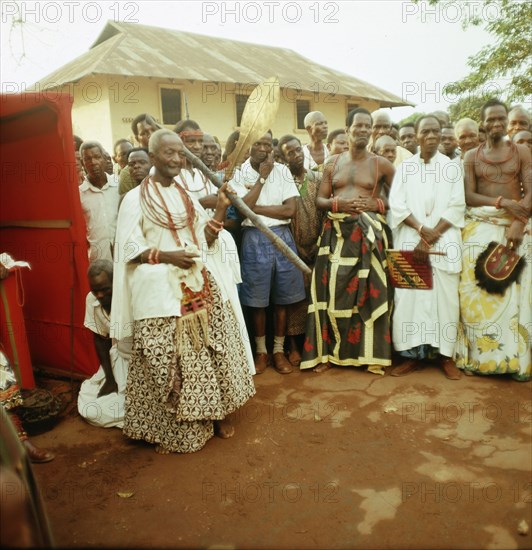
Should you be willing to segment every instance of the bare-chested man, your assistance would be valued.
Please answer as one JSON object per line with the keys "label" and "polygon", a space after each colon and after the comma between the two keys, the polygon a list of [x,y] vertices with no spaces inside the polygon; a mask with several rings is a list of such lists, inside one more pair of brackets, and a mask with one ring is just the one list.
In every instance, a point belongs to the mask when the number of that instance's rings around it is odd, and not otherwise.
{"label": "bare-chested man", "polygon": [[[464,157],[465,179],[465,193],[468,209],[466,223],[463,233],[463,267],[460,284],[462,330],[457,365],[467,371],[479,374],[511,374],[516,380],[529,380],[531,376],[531,362],[530,347],[532,328],[531,294],[532,290],[532,264],[530,256],[532,245],[530,216],[532,200],[531,169],[531,154],[527,147],[505,140],[508,122],[508,112],[506,106],[498,100],[490,100],[481,109],[481,121],[487,135],[487,142],[468,152]],[[525,255],[525,266],[517,281],[510,284],[502,294],[492,294],[478,287],[475,275],[475,264],[479,255],[491,241],[508,245],[520,255]]]}
{"label": "bare-chested man", "polygon": [[305,161],[303,166],[308,170],[321,171],[325,161],[329,156],[329,152],[324,142],[327,138],[328,134],[328,124],[324,114],[318,111],[314,111],[307,114],[304,120],[304,124],[311,142],[303,147]]}
{"label": "bare-chested man", "polygon": [[385,158],[374,155],[367,150],[373,120],[367,110],[359,108],[350,112],[346,121],[346,131],[349,141],[349,150],[328,160],[325,165],[323,179],[319,189],[316,204],[319,209],[328,211],[319,242],[319,250],[312,276],[311,289],[311,302],[308,310],[302,369],[314,368],[318,373],[332,364],[342,366],[367,366],[369,371],[383,375],[383,367],[391,365],[390,322],[392,294],[387,284],[385,249],[389,246],[389,229],[385,222],[386,197],[381,193],[389,188],[394,174],[393,165]]}

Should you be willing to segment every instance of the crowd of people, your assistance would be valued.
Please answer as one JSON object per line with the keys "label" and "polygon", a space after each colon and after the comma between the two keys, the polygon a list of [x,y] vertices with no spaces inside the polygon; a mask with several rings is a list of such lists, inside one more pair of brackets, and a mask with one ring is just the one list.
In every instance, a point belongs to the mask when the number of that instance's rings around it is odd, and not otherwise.
{"label": "crowd of people", "polygon": [[[269,130],[251,145],[247,157],[228,179],[224,171],[240,137],[238,131],[227,137],[224,153],[219,140],[190,119],[180,121],[173,130],[160,128],[153,117],[144,113],[132,120],[132,137],[116,141],[111,158],[98,141],[75,140],[82,208],[85,216],[91,263],[85,325],[92,331],[101,369],[79,390],[79,413],[95,425],[121,427],[126,436],[155,444],[158,452],[193,452],[201,449],[213,434],[228,438],[234,433],[228,416],[255,394],[253,378],[269,368],[286,375],[298,368],[320,373],[332,367],[357,367],[378,375],[405,376],[433,362],[449,380],[457,380],[466,375],[509,375],[520,381],[531,380],[531,205],[532,197],[530,113],[522,107],[509,108],[496,98],[484,105],[477,121],[467,118],[452,123],[443,111],[417,117],[413,123],[393,124],[388,110],[352,109],[344,127],[330,131],[324,114],[315,110],[305,117],[308,144],[291,134],[275,138]],[[237,195],[276,236],[296,253],[312,274],[304,273],[281,252],[257,226],[230,203]],[[399,251],[410,269],[401,284],[392,276],[389,251]],[[186,157],[185,148],[219,178],[220,188]]]}

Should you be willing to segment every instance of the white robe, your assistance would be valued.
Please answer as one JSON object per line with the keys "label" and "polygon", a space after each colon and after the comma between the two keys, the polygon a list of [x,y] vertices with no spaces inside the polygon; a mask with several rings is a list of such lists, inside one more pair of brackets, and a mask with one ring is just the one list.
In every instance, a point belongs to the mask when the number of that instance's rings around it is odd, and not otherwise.
{"label": "white robe", "polygon": [[434,247],[434,251],[445,252],[445,256],[430,255],[433,275],[433,290],[395,289],[395,299],[392,340],[396,351],[404,351],[426,344],[438,349],[440,354],[452,358],[455,352],[459,315],[458,287],[461,268],[462,245],[460,228],[464,226],[465,201],[463,178],[461,166],[440,153],[436,154],[426,165],[417,154],[406,160],[397,168],[390,192],[390,221],[395,249],[413,250],[420,240],[419,233],[402,222],[412,214],[423,225],[434,228],[442,217],[452,224]]}
{"label": "white robe", "polygon": [[[115,246],[115,268],[113,284],[113,299],[111,313],[111,335],[120,340],[133,334],[133,322],[140,319],[177,316],[181,316],[181,305],[179,292],[180,282],[186,278],[188,287],[193,288],[188,282],[200,283],[201,266],[204,264],[219,285],[223,298],[229,301],[240,326],[250,372],[255,373],[253,356],[236,286],[241,280],[239,260],[236,245],[230,233],[224,230],[219,235],[219,239],[209,249],[204,236],[204,229],[209,217],[199,202],[192,198],[196,213],[194,227],[200,250],[200,257],[195,268],[186,271],[167,264],[140,264],[128,263],[142,252],[153,247],[166,251],[179,250],[168,228],[153,224],[142,212],[140,200],[141,185],[128,193],[124,198],[119,213]],[[184,208],[181,197],[174,186],[165,187],[157,185],[170,211],[184,216]],[[181,243],[187,246],[195,246],[191,229],[186,227],[178,231]]]}

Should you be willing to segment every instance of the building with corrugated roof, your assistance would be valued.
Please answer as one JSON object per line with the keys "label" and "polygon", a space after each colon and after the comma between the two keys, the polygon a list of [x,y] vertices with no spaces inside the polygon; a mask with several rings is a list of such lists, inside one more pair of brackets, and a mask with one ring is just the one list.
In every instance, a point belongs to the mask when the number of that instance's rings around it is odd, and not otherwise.
{"label": "building with corrugated roof", "polygon": [[410,105],[399,97],[356,78],[318,64],[291,50],[136,24],[109,21],[89,51],[36,83],[35,88],[50,94],[57,90],[69,91],[74,99],[72,113],[74,132],[86,140],[97,139],[109,149],[118,138],[132,137],[130,125],[134,117],[143,112],[151,113],[158,122],[172,129],[177,121],[187,117],[196,120],[204,131],[214,134],[224,143],[229,134],[238,128],[246,100],[256,84],[274,76],[278,77],[281,89],[281,102],[276,122],[272,128],[275,138],[290,132],[308,141],[302,120],[308,112],[318,110],[324,113],[331,129],[344,127],[347,112],[356,106],[362,106],[372,111],[378,108]]}

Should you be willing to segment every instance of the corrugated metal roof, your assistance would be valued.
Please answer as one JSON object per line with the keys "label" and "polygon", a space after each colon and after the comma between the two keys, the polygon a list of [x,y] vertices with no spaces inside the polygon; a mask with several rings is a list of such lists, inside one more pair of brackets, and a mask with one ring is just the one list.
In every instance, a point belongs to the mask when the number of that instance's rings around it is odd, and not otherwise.
{"label": "corrugated metal roof", "polygon": [[[185,80],[224,82],[239,84],[255,84],[275,75],[279,78],[281,87],[290,87],[313,92],[317,91],[332,92],[341,95],[377,100],[384,106],[411,105],[397,96],[356,78],[318,64],[291,50],[172,30],[127,23],[109,22],[88,52],[39,81],[40,89],[78,81],[85,76],[96,74],[142,77],[171,78]],[[324,88],[325,83],[333,83],[328,88]]]}

